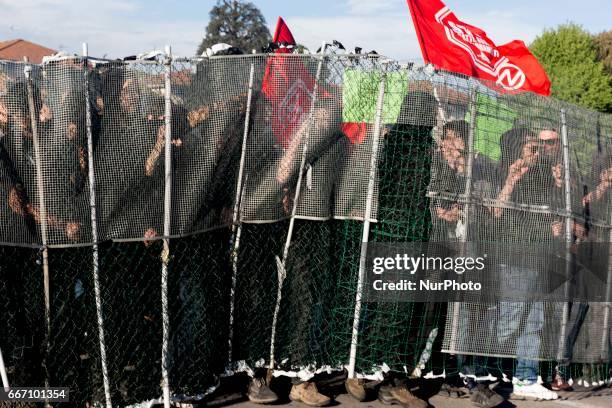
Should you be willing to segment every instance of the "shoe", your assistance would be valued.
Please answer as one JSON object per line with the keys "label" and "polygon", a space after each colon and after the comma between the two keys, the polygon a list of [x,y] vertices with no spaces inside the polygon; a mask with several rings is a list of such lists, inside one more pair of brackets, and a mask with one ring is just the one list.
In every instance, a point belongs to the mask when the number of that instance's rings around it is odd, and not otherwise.
{"label": "shoe", "polygon": [[289,398],[293,401],[302,402],[307,405],[316,407],[320,407],[328,405],[331,401],[329,397],[326,396],[319,393],[316,384],[313,382],[305,382],[293,385],[290,393]]}
{"label": "shoe", "polygon": [[252,378],[248,388],[247,396],[250,401],[257,404],[268,404],[276,402],[278,399],[277,395],[270,389],[266,382],[264,378]]}
{"label": "shoe", "polygon": [[364,380],[355,378],[348,378],[345,382],[345,387],[347,392],[355,399],[360,402],[364,401],[366,398],[366,391],[364,385]]}
{"label": "shoe", "polygon": [[469,390],[464,386],[458,387],[460,386],[455,386],[450,384],[444,383],[439,390],[438,395],[449,398],[464,398],[469,394]]}
{"label": "shoe", "polygon": [[520,381],[513,381],[513,391],[512,396],[519,399],[542,400],[555,400],[559,397],[555,392],[551,391],[544,387],[540,384],[535,382],[531,383]]}
{"label": "shoe", "polygon": [[378,397],[381,402],[388,405],[396,404],[400,404],[407,408],[427,408],[428,404],[427,402],[418,398],[405,386],[381,386],[379,390]]}
{"label": "shoe", "polygon": [[504,398],[500,395],[492,390],[485,384],[477,384],[471,391],[471,395],[470,399],[473,404],[478,407],[485,408],[493,408],[499,405],[504,402]]}
{"label": "shoe", "polygon": [[572,390],[572,386],[568,383],[565,380],[559,373],[556,373],[551,384],[551,389],[554,391],[570,391]]}

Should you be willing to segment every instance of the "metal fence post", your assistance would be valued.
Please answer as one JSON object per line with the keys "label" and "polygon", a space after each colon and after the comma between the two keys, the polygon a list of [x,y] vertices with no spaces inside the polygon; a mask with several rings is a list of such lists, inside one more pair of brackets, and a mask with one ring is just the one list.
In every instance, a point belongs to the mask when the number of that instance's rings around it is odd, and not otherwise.
{"label": "metal fence post", "polygon": [[[42,257],[44,286],[45,308],[45,322],[46,326],[45,341],[46,352],[43,361],[43,365],[45,372],[45,387],[49,388],[49,376],[48,372],[47,361],[50,351],[50,333],[51,329],[50,310],[50,287],[49,272],[48,249],[47,220],[47,215],[45,201],[40,146],[37,124],[37,118],[34,101],[32,79],[32,66],[26,65],[24,71],[27,84],[28,110],[30,115],[33,143],[36,174],[36,179],[40,211],[40,223],[42,247]],[[48,400],[45,404],[48,405]]]}
{"label": "metal fence post", "polygon": [[[608,271],[606,285],[606,291],[604,307],[603,328],[601,343],[601,358],[602,362],[606,362],[610,353],[609,349],[610,315],[610,309],[612,306],[612,252],[609,244],[607,249],[608,253]],[[610,225],[608,227],[608,243],[612,243],[612,219],[610,219]]]}
{"label": "metal fence post", "polygon": [[242,145],[239,169],[232,220],[232,248],[230,253],[232,268],[232,276],[230,296],[230,314],[228,348],[228,369],[230,369],[233,357],[234,314],[235,306],[235,292],[237,283],[238,265],[237,266],[242,224],[239,220],[239,217],[241,204],[242,188],[244,167],[246,155],[247,139],[249,131],[251,106],[255,65],[253,61],[250,66],[250,70],[246,108]]}
{"label": "metal fence post", "polygon": [[364,221],[362,235],[358,277],[356,293],[354,315],[349,356],[348,378],[354,378],[355,372],[357,350],[362,301],[364,278],[365,280],[365,268],[372,209],[377,171],[379,143],[382,125],[382,116],[388,65],[385,65],[381,77],[377,101],[373,136],[372,143],[372,152],[370,160],[370,170],[368,180],[368,186],[364,216]]}
{"label": "metal fence post", "polygon": [[301,187],[305,165],[309,139],[314,117],[314,111],[318,90],[318,84],[320,79],[323,63],[325,58],[326,42],[322,43],[321,54],[317,69],[313,88],[311,104],[309,114],[307,121],[307,131],[303,145],[301,160],[293,203],[292,211],[285,244],[281,260],[277,256],[278,282],[277,296],[271,331],[270,359],[269,370],[274,370],[274,358],[276,329],[282,296],[282,289],[286,273],[285,269],[288,252],[291,244]]}
{"label": "metal fence post", "polygon": [[[600,351],[601,355],[600,357],[602,362],[607,362],[610,354],[609,348],[610,322],[610,309],[612,306],[612,251],[610,248],[612,241],[612,216],[608,220],[608,246],[607,250],[608,254],[608,264],[607,262],[608,271],[606,283],[606,290],[604,307],[603,328]],[[601,133],[600,116],[597,114],[597,121],[596,132],[598,149],[602,150],[601,141]]]}
{"label": "metal fence post", "polygon": [[91,105],[89,90],[88,48],[86,43],[83,43],[83,57],[85,89],[86,128],[87,140],[88,164],[88,170],[90,201],[91,233],[93,245],[92,250],[92,267],[97,318],[100,352],[101,365],[106,406],[108,408],[112,407],[106,355],[105,333],[99,277],[99,260],[96,203],[94,157],[92,128]]}
{"label": "metal fence post", "polygon": [[[570,173],[570,161],[569,146],[566,119],[566,113],[565,109],[560,109],[561,125],[562,151],[563,155],[564,183],[565,215],[565,237],[566,245],[565,249],[566,261],[566,277],[569,277],[571,273],[571,264],[570,259],[571,255],[572,235],[572,215],[571,196]],[[557,359],[558,362],[562,361],[565,356],[564,350],[566,346],[566,337],[569,309],[568,298],[563,304],[560,333],[558,346]],[[568,283],[564,283],[566,296],[568,289]]]}
{"label": "metal fence post", "polygon": [[[477,113],[477,90],[473,89],[470,95],[470,118],[467,144],[468,142],[467,160],[465,168],[465,175],[466,177],[464,191],[465,202],[463,206],[462,213],[460,220],[464,223],[464,229],[463,234],[458,238],[461,245],[461,251],[464,252],[466,243],[468,238],[468,227],[472,190],[472,179],[474,155],[474,144]],[[458,324],[461,302],[452,302],[452,316],[450,344],[450,353],[453,354],[456,350]]]}
{"label": "metal fence post", "polygon": [[161,289],[162,313],[162,385],[164,404],[164,408],[169,408],[170,404],[169,363],[169,349],[170,328],[168,304],[168,267],[170,255],[169,240],[171,233],[171,195],[172,191],[171,128],[171,81],[172,61],[171,50],[170,46],[166,46],[165,51],[164,67],[165,89],[164,95],[165,101],[165,112],[164,116],[165,128],[165,134],[164,167],[165,173],[164,184],[165,188],[164,193],[164,203],[163,248],[161,256],[162,264]]}
{"label": "metal fence post", "polygon": [[4,390],[8,392],[9,390],[9,383],[5,365],[4,362],[2,352],[0,348],[0,376]]}

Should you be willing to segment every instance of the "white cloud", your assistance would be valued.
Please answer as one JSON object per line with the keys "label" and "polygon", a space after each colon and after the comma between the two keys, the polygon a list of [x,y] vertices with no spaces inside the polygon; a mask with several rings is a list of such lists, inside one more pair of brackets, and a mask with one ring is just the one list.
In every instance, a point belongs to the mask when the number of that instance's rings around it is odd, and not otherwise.
{"label": "white cloud", "polygon": [[288,17],[286,20],[298,42],[303,44],[315,51],[320,45],[322,41],[337,40],[344,44],[348,51],[357,46],[362,47],[364,51],[376,50],[377,52],[394,58],[414,60],[420,59],[420,53],[418,44],[412,24],[408,16],[382,17],[350,16],[346,17],[331,17],[327,18],[307,17]]}
{"label": "white cloud", "polygon": [[[318,49],[322,40],[337,39],[347,47],[361,46],[366,50],[374,49],[379,53],[402,60],[422,61],[420,49],[408,7],[405,2],[391,2],[387,0],[346,0],[347,16],[323,17],[304,17],[300,16],[288,17],[286,21],[300,43],[304,44],[311,49]],[[468,23],[479,27],[486,31],[492,40],[499,45],[518,38],[528,43],[543,30],[540,25],[526,22],[521,13],[515,10],[481,8],[478,12],[457,10],[458,17]]]}
{"label": "white cloud", "polygon": [[387,0],[347,0],[346,4],[349,14],[362,15],[367,15],[375,13],[387,12],[396,8],[396,4],[394,2]]}

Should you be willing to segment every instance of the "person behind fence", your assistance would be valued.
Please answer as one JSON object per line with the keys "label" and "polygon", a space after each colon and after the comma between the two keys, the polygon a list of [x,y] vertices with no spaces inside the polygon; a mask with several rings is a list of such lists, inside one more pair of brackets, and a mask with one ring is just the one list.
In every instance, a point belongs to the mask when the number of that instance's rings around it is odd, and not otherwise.
{"label": "person behind fence", "polygon": [[[496,229],[503,234],[499,237],[507,244],[524,244],[529,241],[530,246],[552,242],[558,238],[560,218],[550,213],[534,213],[501,207],[516,204],[547,205],[562,193],[561,175],[558,170],[559,150],[555,144],[558,134],[552,126],[544,126],[539,132],[537,137],[526,129],[514,129],[501,136],[501,148],[500,171],[503,180],[497,199],[497,204],[492,211],[496,221]],[[498,301],[498,313],[496,326],[497,340],[500,344],[512,347],[516,340],[516,363],[513,381],[513,394],[518,397],[541,400],[552,400],[558,398],[557,394],[541,385],[538,380],[540,355],[545,317],[544,302],[530,302],[522,301]],[[529,256],[519,257],[506,250],[497,261],[500,274],[500,291],[526,290],[535,293],[539,290],[539,279],[538,272],[534,266],[538,261]]]}
{"label": "person behind fence", "polygon": [[[27,185],[26,181],[33,178],[35,173],[32,129],[30,112],[28,104],[28,93],[25,81],[21,80],[16,80],[6,84],[7,90],[5,95],[0,102],[0,126],[4,129],[5,137],[3,160],[10,181],[1,183],[7,191],[7,201],[12,213],[21,217],[24,221],[29,233],[35,235],[35,226],[41,223],[42,217],[40,208],[32,202],[31,195],[35,188],[35,184]],[[70,240],[77,240],[81,225],[73,220],[68,221],[51,214],[47,214],[46,220],[49,230],[58,232]],[[44,122],[47,116],[45,105],[42,101],[41,94],[38,86],[33,82],[32,89],[32,97],[36,111],[35,118],[39,125]]]}
{"label": "person behind fence", "polygon": [[[384,129],[384,146],[381,152],[378,170],[378,224],[372,231],[371,240],[381,242],[425,242],[429,237],[430,214],[427,200],[412,198],[425,197],[430,179],[433,140],[432,129],[434,124],[435,98],[418,84],[409,83],[408,91],[402,101],[397,122]],[[377,353],[386,347],[396,347],[396,340],[418,343],[418,337],[427,332],[423,326],[413,327],[411,316],[417,315],[422,316],[427,325],[431,324],[435,313],[429,304],[393,303],[384,302],[363,307],[360,325],[360,342],[376,342],[378,350],[361,350],[360,360],[368,362],[378,358]],[[381,381],[358,378],[347,378],[345,385],[347,392],[357,401],[365,401],[369,394],[376,393],[377,398],[385,404],[396,404],[412,408],[427,407],[427,403],[413,392],[419,381],[392,371],[384,374]],[[381,328],[377,320],[392,314],[403,316],[402,321],[396,321],[397,331],[389,330],[384,339],[379,337]],[[428,353],[429,338],[424,346],[421,358]],[[373,134],[372,124],[366,124],[366,134]],[[360,235],[355,235],[351,238],[358,248]],[[399,350],[391,349],[394,354]]]}
{"label": "person behind fence", "polygon": [[[463,191],[466,184],[466,167],[469,125],[463,119],[446,123],[443,127],[435,162],[437,168],[430,184],[430,191],[455,195]],[[476,236],[482,235],[478,225],[485,224],[490,216],[482,206],[472,205],[467,220],[462,220],[463,209],[461,205],[447,198],[438,201],[435,210],[435,223],[442,223],[441,230],[446,232],[447,236],[441,238],[453,241],[460,240],[464,233],[471,240]],[[462,381],[467,387],[472,403],[480,407],[495,407],[504,401],[503,397],[489,388],[486,357],[475,355],[471,364],[467,364],[465,355],[459,354],[458,359]],[[472,196],[491,196],[498,183],[497,176],[497,168],[486,156],[476,153],[473,158],[471,180],[473,187]],[[454,306],[460,308],[459,319],[459,344],[472,342],[469,322],[472,317],[471,308],[462,304]],[[460,380],[451,376],[441,390],[441,395],[460,396],[463,391],[450,386]],[[468,345],[460,345],[458,349],[463,350]]]}
{"label": "person behind fence", "polygon": [[[332,207],[335,186],[349,148],[349,143],[346,137],[340,130],[340,109],[336,101],[332,98],[322,98],[316,102],[313,114],[313,121],[304,120],[292,136],[288,146],[282,152],[280,159],[276,168],[271,170],[276,182],[281,186],[282,196],[280,204],[285,214],[290,215],[294,204],[293,197],[298,176],[301,150],[306,137],[309,137],[309,152],[307,156],[304,171],[315,173],[315,168],[321,169],[330,165],[334,167],[334,172],[324,171],[324,174],[333,174],[329,177],[315,177],[311,187],[306,186],[305,194],[310,202],[314,202],[328,209]],[[294,376],[289,397],[295,401],[299,401],[311,406],[324,406],[330,403],[331,399],[318,391],[315,378],[304,381]],[[250,384],[248,392],[249,399],[254,402],[261,402],[265,396],[271,398],[270,390],[261,377],[256,376]],[[306,185],[309,177],[305,173],[302,188]],[[316,231],[317,234],[324,234],[325,228]],[[305,262],[303,257],[299,262]],[[318,242],[309,242],[310,245]]]}

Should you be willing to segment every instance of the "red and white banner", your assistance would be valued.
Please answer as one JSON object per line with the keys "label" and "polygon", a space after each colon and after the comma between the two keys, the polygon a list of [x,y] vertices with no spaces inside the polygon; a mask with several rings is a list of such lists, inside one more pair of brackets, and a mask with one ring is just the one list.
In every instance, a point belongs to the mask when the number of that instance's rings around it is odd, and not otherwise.
{"label": "red and white banner", "polygon": [[[272,129],[277,141],[283,148],[287,148],[295,132],[308,116],[312,102],[315,80],[306,68],[299,57],[286,57],[281,56],[268,58],[262,85],[262,91],[270,102],[272,110]],[[274,43],[284,45],[296,45],[293,35],[282,18],[279,16],[273,39]],[[280,47],[274,52],[278,54],[291,53],[291,48]]]}
{"label": "red and white banner", "polygon": [[430,63],[438,68],[479,78],[494,81],[496,85],[509,92],[529,91],[547,96],[550,95],[550,82],[543,68],[522,41],[517,40],[498,46],[479,28],[460,21],[450,9],[441,0],[407,0],[425,63]]}

